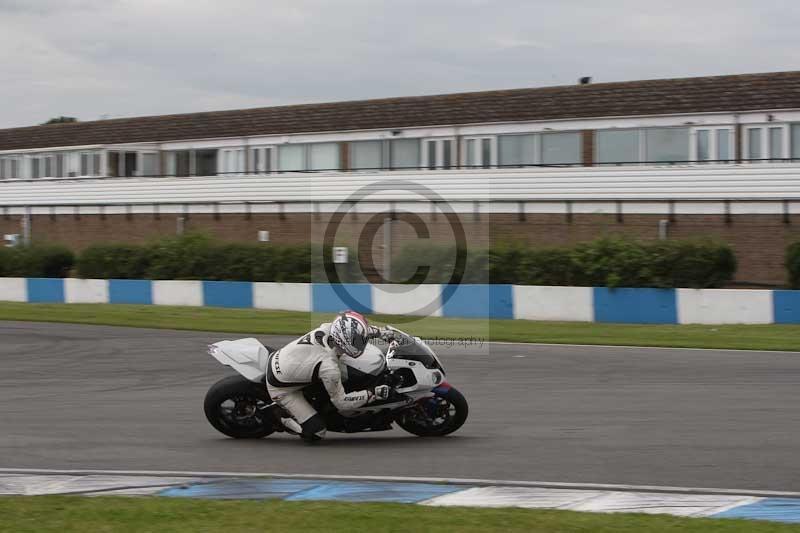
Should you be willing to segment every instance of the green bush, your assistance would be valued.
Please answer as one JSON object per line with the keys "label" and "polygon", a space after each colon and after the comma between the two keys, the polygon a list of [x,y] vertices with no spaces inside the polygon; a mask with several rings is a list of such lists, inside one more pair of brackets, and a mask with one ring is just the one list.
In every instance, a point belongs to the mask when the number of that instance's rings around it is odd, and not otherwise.
{"label": "green bush", "polygon": [[789,279],[789,284],[792,289],[800,289],[800,242],[795,242],[787,247],[785,265],[788,271]]}
{"label": "green bush", "polygon": [[[106,244],[90,246],[78,258],[78,272],[82,277],[91,278],[126,279],[196,279],[215,280],[296,282],[327,281],[325,273],[325,262],[330,263],[330,249],[317,246],[231,243],[220,243],[203,234],[190,234],[185,236],[163,239],[144,245],[118,244]],[[335,266],[342,282],[364,281],[353,257],[349,264]],[[0,276],[6,263],[0,254]]]}
{"label": "green bush", "polygon": [[10,277],[37,277],[52,278],[67,277],[75,262],[74,254],[68,248],[58,245],[38,244],[30,246],[19,246],[11,248],[2,248],[0,254],[0,275]]}
{"label": "green bush", "polygon": [[[712,241],[666,241],[642,242],[619,238],[606,238],[569,247],[530,248],[518,243],[503,243],[486,250],[468,250],[464,283],[499,283],[533,285],[632,287],[654,287],[659,288],[681,287],[702,288],[722,286],[733,278],[736,268],[735,256],[729,246]],[[418,276],[408,282],[447,283],[454,268],[456,249],[452,244],[443,246],[414,244],[407,246],[397,258],[395,272],[408,280],[419,264],[431,267],[427,276]]]}
{"label": "green bush", "polygon": [[97,244],[87,248],[79,255],[76,266],[79,275],[84,278],[105,279],[139,279],[145,277],[149,264],[147,249],[143,246],[128,244]]}

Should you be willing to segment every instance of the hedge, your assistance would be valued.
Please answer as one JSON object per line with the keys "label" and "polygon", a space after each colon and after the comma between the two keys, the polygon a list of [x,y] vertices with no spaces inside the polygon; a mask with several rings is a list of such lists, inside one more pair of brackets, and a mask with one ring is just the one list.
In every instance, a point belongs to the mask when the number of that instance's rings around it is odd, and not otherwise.
{"label": "hedge", "polygon": [[785,265],[788,271],[790,287],[794,289],[800,289],[800,242],[795,242],[788,246],[786,252],[786,261]]}
{"label": "hedge", "polygon": [[342,282],[354,282],[363,281],[354,257],[347,265],[324,265],[324,260],[331,257],[330,249],[305,245],[291,245],[228,243],[220,243],[203,234],[191,234],[184,236],[164,239],[143,245],[121,244],[101,244],[90,246],[81,253],[77,262],[77,269],[80,276],[85,278],[116,279],[198,279],[212,280],[296,282],[327,281],[326,266],[335,270]]}
{"label": "hedge", "polygon": [[[709,240],[678,240],[643,242],[617,238],[606,238],[569,247],[550,247],[534,248],[518,243],[502,243],[487,249],[472,248],[460,250],[454,245],[408,245],[393,259],[392,279],[402,283],[502,283],[506,284],[629,287],[682,287],[703,288],[723,286],[732,279],[736,269],[736,259],[729,245]],[[77,260],[77,273],[84,278],[117,279],[197,279],[243,281],[309,282],[366,282],[354,253],[346,265],[332,265],[329,246],[221,243],[201,234],[191,234],[141,245],[125,244],[98,244],[85,249]],[[60,277],[67,274],[75,259],[67,249],[55,245],[0,249],[0,276]],[[787,265],[792,273],[792,286],[800,286],[800,242],[789,248]]]}
{"label": "hedge", "polygon": [[62,246],[42,244],[28,246],[19,246],[8,248],[0,248],[0,277],[32,277],[53,278],[66,277],[72,268],[75,261],[74,254],[68,249]]}
{"label": "hedge", "polygon": [[[464,256],[461,264],[457,265],[458,249],[454,246],[421,245],[417,244],[406,246],[394,264],[395,278],[410,283],[418,283],[424,278],[427,283],[447,283],[454,279],[453,272],[462,274],[454,277],[464,283],[503,283],[529,285],[543,285],[671,288],[675,287],[706,288],[723,286],[732,279],[736,269],[736,260],[731,248],[727,244],[706,240],[679,240],[643,242],[619,238],[605,238],[569,247],[531,248],[518,243],[499,244],[489,249],[471,249],[461,252]],[[420,265],[429,265],[421,272],[414,276]]]}

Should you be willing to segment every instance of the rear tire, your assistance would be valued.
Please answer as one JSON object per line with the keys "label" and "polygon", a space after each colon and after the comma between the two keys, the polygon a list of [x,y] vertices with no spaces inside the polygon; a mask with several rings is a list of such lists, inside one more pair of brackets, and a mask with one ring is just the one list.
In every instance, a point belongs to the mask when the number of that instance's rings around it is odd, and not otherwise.
{"label": "rear tire", "polygon": [[433,398],[427,398],[419,401],[415,407],[403,412],[396,422],[404,430],[415,435],[423,437],[445,436],[458,430],[465,422],[468,416],[468,403],[462,394],[456,389],[452,387],[446,392],[433,397],[438,400],[439,405],[435,406],[437,415],[446,410],[447,414],[442,422],[438,424],[432,424],[435,420],[429,416],[427,409],[431,406],[426,406],[425,402],[429,402]]}
{"label": "rear tire", "polygon": [[207,420],[217,430],[230,437],[255,439],[264,437],[274,432],[273,422],[268,412],[260,411],[258,407],[272,403],[264,385],[252,382],[240,375],[234,375],[223,379],[214,384],[207,392],[204,403],[204,409]]}

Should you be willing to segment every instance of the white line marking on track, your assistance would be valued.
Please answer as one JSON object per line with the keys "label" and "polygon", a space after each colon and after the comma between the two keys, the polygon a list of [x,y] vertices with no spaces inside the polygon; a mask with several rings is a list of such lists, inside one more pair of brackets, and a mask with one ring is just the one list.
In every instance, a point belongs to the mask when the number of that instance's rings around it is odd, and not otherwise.
{"label": "white line marking on track", "polygon": [[502,341],[486,341],[485,344],[509,345],[515,345],[533,347],[537,346],[548,347],[569,347],[592,348],[636,349],[659,350],[703,351],[729,352],[749,352],[771,354],[783,354],[800,355],[800,351],[774,350],[741,349],[731,348],[715,348],[681,347],[647,346],[621,345],[587,344],[553,343],[533,343]]}
{"label": "white line marking on track", "polygon": [[263,473],[174,471],[148,470],[108,470],[74,469],[69,470],[49,469],[0,468],[0,473],[11,474],[83,475],[111,475],[197,477],[279,478],[292,479],[315,479],[326,480],[428,483],[462,485],[528,487],[547,488],[566,488],[580,490],[599,490],[653,492],[684,494],[731,495],[766,497],[800,498],[800,492],[760,490],[682,487],[647,485],[609,484],[502,480],[459,478],[413,477],[393,476],[320,475],[314,474]]}

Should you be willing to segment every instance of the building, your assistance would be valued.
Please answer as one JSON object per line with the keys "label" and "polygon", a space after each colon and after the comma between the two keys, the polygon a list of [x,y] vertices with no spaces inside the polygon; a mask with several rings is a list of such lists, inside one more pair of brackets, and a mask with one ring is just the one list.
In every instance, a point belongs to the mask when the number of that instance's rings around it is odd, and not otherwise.
{"label": "building", "polygon": [[195,228],[232,240],[253,241],[268,231],[270,242],[321,241],[334,212],[347,203],[346,232],[353,246],[369,224],[375,231],[388,218],[401,222],[368,242],[374,248],[387,240],[390,254],[415,234],[409,213],[432,227],[431,238],[450,239],[437,211],[445,203],[464,224],[471,242],[482,246],[493,240],[525,240],[532,244],[563,244],[615,233],[654,239],[709,235],[731,242],[741,262],[737,280],[749,284],[782,284],[784,246],[800,237],[794,217],[800,206],[800,71],[790,72],[593,84],[344,102],[82,122],[0,130],[0,231],[38,241],[62,242],[78,248],[100,241],[141,240]]}

